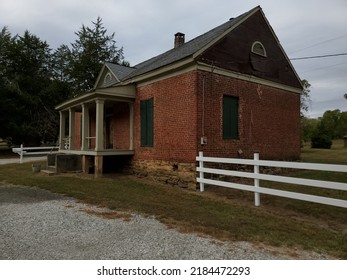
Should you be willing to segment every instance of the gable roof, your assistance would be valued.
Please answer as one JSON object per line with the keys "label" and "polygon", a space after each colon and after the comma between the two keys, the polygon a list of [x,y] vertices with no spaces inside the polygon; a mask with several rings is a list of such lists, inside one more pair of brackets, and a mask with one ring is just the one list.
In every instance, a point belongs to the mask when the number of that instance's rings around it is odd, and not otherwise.
{"label": "gable roof", "polygon": [[[128,75],[135,70],[133,67],[129,67],[112,63],[106,62],[102,67],[94,85],[94,89],[100,87],[106,87],[111,86],[120,82]],[[109,72],[113,77],[113,79],[112,79],[107,83],[104,82],[103,79]]]}
{"label": "gable roof", "polygon": [[209,31],[191,40],[176,48],[174,48],[164,53],[145,61],[134,66],[135,70],[133,71],[127,76],[123,79],[126,80],[132,78],[178,61],[193,55],[206,47],[210,45],[220,38],[224,33],[228,32],[261,8],[259,6],[241,15],[236,18],[230,20],[221,25],[216,27]]}
{"label": "gable roof", "polygon": [[132,67],[121,66],[110,63],[106,63],[107,67],[111,70],[120,82],[132,82],[132,80],[142,75],[177,62],[182,61],[189,58],[194,59],[205,52],[207,50],[222,39],[234,29],[250,17],[259,11],[261,12],[272,34],[285,57],[299,82],[301,85],[301,81],[289,59],[283,49],[278,39],[271,26],[267,20],[260,6],[257,6],[249,11],[220,25],[201,35],[185,43],[178,47],[169,50],[159,55],[138,64]]}
{"label": "gable roof", "polygon": [[121,81],[132,72],[135,70],[133,67],[129,67],[121,65],[111,63],[107,62],[105,64],[108,68],[116,77],[119,81]]}

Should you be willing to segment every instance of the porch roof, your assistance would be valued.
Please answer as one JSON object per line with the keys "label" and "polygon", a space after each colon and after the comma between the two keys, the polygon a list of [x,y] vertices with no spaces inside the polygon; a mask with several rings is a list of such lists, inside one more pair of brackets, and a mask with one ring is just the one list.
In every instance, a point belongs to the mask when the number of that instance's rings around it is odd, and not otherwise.
{"label": "porch roof", "polygon": [[73,107],[79,106],[83,104],[83,103],[87,103],[92,102],[98,99],[102,99],[108,101],[134,102],[136,94],[136,88],[134,84],[130,84],[125,86],[115,86],[113,87],[96,89],[92,91],[68,100],[56,106],[55,109],[59,111],[63,111]]}

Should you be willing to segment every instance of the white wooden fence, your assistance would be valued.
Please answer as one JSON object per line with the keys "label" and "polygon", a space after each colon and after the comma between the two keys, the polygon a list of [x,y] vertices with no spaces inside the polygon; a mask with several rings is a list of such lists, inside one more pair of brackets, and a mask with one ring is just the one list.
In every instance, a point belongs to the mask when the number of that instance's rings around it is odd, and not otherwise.
{"label": "white wooden fence", "polygon": [[24,155],[28,156],[33,155],[46,155],[59,150],[59,147],[57,146],[45,147],[24,147],[22,143],[21,146],[18,148],[12,148],[12,151],[20,156],[20,163],[23,163],[23,159]]}
{"label": "white wooden fence", "polygon": [[[200,163],[196,171],[200,173],[197,181],[200,185],[200,191],[204,192],[204,185],[206,184],[254,192],[255,196],[255,207],[260,205],[260,193],[295,199],[347,208],[347,200],[338,199],[306,194],[260,187],[260,180],[275,181],[275,182],[288,183],[306,186],[311,186],[320,188],[324,188],[347,191],[347,183],[343,183],[327,181],[322,181],[310,179],[305,179],[273,175],[263,174],[259,173],[259,167],[261,166],[285,168],[339,172],[347,172],[347,165],[318,164],[310,163],[271,161],[259,160],[259,153],[254,153],[254,159],[219,158],[213,157],[204,157],[203,152],[199,152],[199,156],[195,159]],[[237,164],[254,166],[254,173],[204,167],[204,162],[230,164]],[[254,179],[254,185],[247,185],[211,179],[206,179],[204,175],[205,173]]]}

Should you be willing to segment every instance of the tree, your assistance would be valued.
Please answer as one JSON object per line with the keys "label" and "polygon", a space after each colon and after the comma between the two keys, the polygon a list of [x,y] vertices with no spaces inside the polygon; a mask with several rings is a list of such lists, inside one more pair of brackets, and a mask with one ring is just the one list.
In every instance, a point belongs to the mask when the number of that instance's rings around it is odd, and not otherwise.
{"label": "tree", "polygon": [[329,110],[324,113],[322,117],[318,120],[318,124],[312,135],[311,142],[312,140],[312,147],[317,147],[322,146],[330,148],[331,144],[331,139],[340,139],[347,134],[347,112],[342,112],[338,109],[334,110]]}
{"label": "tree", "polygon": [[52,68],[53,72],[52,74],[54,79],[68,84],[72,82],[70,75],[70,63],[72,54],[68,46],[66,45],[62,45],[57,49],[55,50],[52,56]]}
{"label": "tree", "polygon": [[333,139],[335,139],[340,138],[338,134],[338,128],[340,120],[340,116],[341,114],[340,110],[337,109],[332,111],[330,110],[326,111],[323,115],[321,122],[322,129]]}
{"label": "tree", "polygon": [[99,16],[95,22],[92,22],[93,26],[92,28],[83,25],[79,31],[75,33],[78,37],[72,45],[71,53],[70,68],[71,70],[69,74],[72,79],[75,93],[78,94],[91,90],[93,87],[102,65],[106,61],[117,64],[127,65],[130,63],[124,61],[123,48],[124,47],[118,48],[114,39],[115,32],[107,36],[107,29],[103,28],[102,20]]}
{"label": "tree", "polygon": [[310,89],[311,85],[305,78],[303,81],[302,79],[303,90],[300,100],[300,113],[301,117],[304,117],[305,113],[307,113],[311,102],[310,95]]}
{"label": "tree", "polygon": [[47,43],[28,31],[25,31],[23,36],[17,36],[12,37],[9,32],[4,28],[0,36],[1,54],[1,64],[6,66],[1,68],[0,101],[1,116],[0,121],[0,137],[7,140],[15,144],[38,145],[43,141],[47,140],[52,141],[57,138],[58,128],[53,124],[57,122],[57,112],[54,111],[54,106],[67,96],[63,94],[59,95],[57,93],[61,93],[62,86],[54,80],[52,74],[51,51]]}
{"label": "tree", "polygon": [[67,45],[62,45],[53,52],[47,43],[28,31],[24,32],[23,36],[16,35],[12,36],[6,27],[2,28],[0,36],[0,137],[14,144],[39,145],[43,142],[55,142],[58,137],[59,119],[58,114],[54,109],[57,104],[80,93],[90,90],[93,86],[102,65],[105,61],[126,65],[130,64],[124,60],[123,48],[117,48],[114,38],[114,33],[107,36],[107,30],[103,27],[101,18],[98,18],[91,28],[83,26],[75,35],[79,36],[70,49]]}
{"label": "tree", "polygon": [[338,138],[342,138],[347,135],[347,112],[341,112],[340,115],[339,122],[337,126],[337,132]]}
{"label": "tree", "polygon": [[301,140],[305,142],[310,141],[315,132],[320,121],[320,120],[312,118],[302,117],[301,120]]}

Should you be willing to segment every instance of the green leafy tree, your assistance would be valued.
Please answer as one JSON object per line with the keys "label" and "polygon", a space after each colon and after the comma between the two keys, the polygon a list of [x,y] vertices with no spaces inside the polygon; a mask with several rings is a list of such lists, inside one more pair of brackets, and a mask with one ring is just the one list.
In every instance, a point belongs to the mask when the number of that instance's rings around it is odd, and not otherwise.
{"label": "green leafy tree", "polygon": [[57,138],[58,130],[56,123],[58,118],[57,114],[54,110],[54,106],[66,98],[65,89],[59,82],[53,79],[52,70],[51,50],[46,42],[42,40],[28,31],[25,31],[23,36],[13,36],[4,28],[0,36],[1,46],[1,65],[6,65],[1,68],[0,105],[1,112],[0,125],[0,137],[7,140],[15,144],[38,145],[43,141],[53,141]]}
{"label": "green leafy tree", "polygon": [[320,119],[318,124],[313,134],[311,139],[312,143],[312,147],[330,148],[332,139],[340,139],[347,134],[347,112],[342,112],[338,109],[330,110],[326,111]]}
{"label": "green leafy tree", "polygon": [[337,110],[329,110],[324,113],[320,123],[321,127],[322,130],[333,139],[337,139],[342,137],[339,133],[339,128],[341,120],[341,113],[339,109],[335,109]]}
{"label": "green leafy tree", "polygon": [[347,135],[347,112],[341,112],[338,125],[337,128],[337,132],[338,138],[342,138]]}
{"label": "green leafy tree", "polygon": [[301,117],[304,117],[307,112],[308,112],[311,101],[310,96],[310,89],[311,85],[305,78],[303,81],[302,79],[303,90],[300,100],[300,113]]}
{"label": "green leafy tree", "polygon": [[301,119],[301,139],[303,142],[307,142],[310,141],[315,132],[320,121],[318,119],[303,117]]}
{"label": "green leafy tree", "polygon": [[54,109],[56,105],[67,99],[92,89],[102,65],[105,61],[126,65],[130,64],[124,60],[123,48],[118,48],[114,39],[114,34],[108,35],[106,30],[103,26],[101,18],[98,18],[91,28],[83,26],[76,34],[78,38],[71,46],[71,50],[67,45],[62,45],[53,52],[47,43],[28,31],[24,32],[23,36],[16,35],[12,36],[6,27],[1,30],[0,37],[0,137],[14,144],[37,145],[43,142],[51,142],[56,141],[59,129],[59,119],[58,114]]}
{"label": "green leafy tree", "polygon": [[67,84],[71,84],[72,80],[70,74],[70,62],[72,58],[70,57],[72,56],[71,51],[67,45],[62,45],[52,53],[52,70],[53,70],[52,74],[54,79]]}

